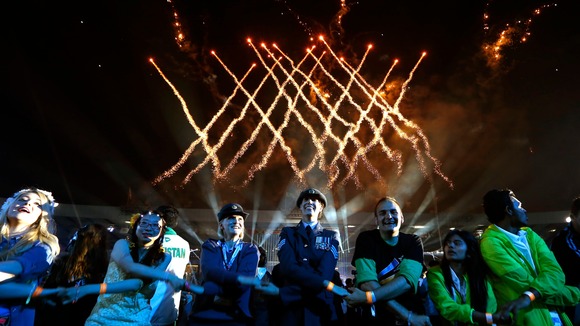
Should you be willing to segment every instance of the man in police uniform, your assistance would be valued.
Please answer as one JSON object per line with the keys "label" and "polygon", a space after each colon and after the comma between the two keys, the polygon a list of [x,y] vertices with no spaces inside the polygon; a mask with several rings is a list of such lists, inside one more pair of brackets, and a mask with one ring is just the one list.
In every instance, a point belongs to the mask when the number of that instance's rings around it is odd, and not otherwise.
{"label": "man in police uniform", "polygon": [[319,190],[311,188],[301,192],[296,203],[302,214],[302,221],[296,227],[286,227],[282,229],[278,246],[278,255],[280,263],[280,273],[285,283],[280,289],[280,298],[284,306],[281,321],[281,325],[329,325],[337,320],[337,314],[333,304],[333,298],[335,294],[343,296],[349,293],[345,289],[333,286],[332,280],[338,257],[338,236],[336,232],[322,227],[319,222],[323,210],[327,203],[326,197]]}

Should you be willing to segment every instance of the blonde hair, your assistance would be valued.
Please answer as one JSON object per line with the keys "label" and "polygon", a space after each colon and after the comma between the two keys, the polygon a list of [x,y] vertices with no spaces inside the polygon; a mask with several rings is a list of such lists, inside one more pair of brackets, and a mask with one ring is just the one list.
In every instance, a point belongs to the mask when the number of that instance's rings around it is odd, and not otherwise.
{"label": "blonde hair", "polygon": [[10,236],[7,213],[10,206],[17,200],[29,193],[33,193],[39,196],[41,203],[41,213],[36,222],[31,225],[29,230],[22,237],[12,248],[0,252],[0,261],[8,260],[16,256],[29,249],[38,241],[49,246],[51,250],[51,254],[52,258],[56,257],[60,252],[60,248],[57,236],[53,234],[55,227],[53,218],[54,208],[58,205],[54,200],[51,193],[37,188],[26,188],[20,190],[5,201],[0,210],[0,233],[2,237],[7,238]]}

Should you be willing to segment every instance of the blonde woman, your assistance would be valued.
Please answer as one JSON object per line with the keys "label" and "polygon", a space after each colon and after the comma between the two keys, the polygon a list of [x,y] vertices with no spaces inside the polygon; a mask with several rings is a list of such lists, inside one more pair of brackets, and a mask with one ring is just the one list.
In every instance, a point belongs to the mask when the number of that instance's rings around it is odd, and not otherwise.
{"label": "blonde woman", "polygon": [[58,293],[58,289],[45,290],[38,286],[39,279],[46,274],[54,258],[59,252],[58,238],[53,234],[55,230],[53,217],[54,209],[57,205],[51,193],[37,188],[26,188],[18,191],[6,200],[0,209],[0,273],[2,277],[0,287],[0,324],[23,325],[33,325],[35,309],[29,303],[32,298],[51,295]]}
{"label": "blonde woman", "polygon": [[201,267],[204,282],[201,291],[193,288],[193,293],[200,294],[196,297],[193,312],[189,319],[189,325],[205,325],[238,326],[253,325],[253,318],[250,311],[250,304],[251,288],[242,282],[243,277],[249,279],[249,283],[253,285],[258,265],[259,253],[256,245],[243,241],[245,228],[244,223],[248,213],[244,211],[241,205],[235,203],[231,203],[222,207],[218,214],[218,235],[221,239],[208,239],[202,244]]}

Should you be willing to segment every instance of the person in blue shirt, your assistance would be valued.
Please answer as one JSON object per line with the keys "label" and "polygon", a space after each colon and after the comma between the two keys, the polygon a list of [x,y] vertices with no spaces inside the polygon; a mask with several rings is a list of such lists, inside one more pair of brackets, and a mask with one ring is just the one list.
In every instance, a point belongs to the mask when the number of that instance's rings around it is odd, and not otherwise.
{"label": "person in blue shirt", "polygon": [[253,318],[250,307],[251,287],[240,283],[240,278],[245,277],[251,280],[255,279],[258,263],[259,255],[257,246],[243,241],[244,233],[244,221],[249,214],[243,210],[242,206],[236,203],[231,203],[222,207],[218,214],[218,235],[220,239],[208,239],[203,243],[200,264],[203,282],[201,291],[193,290],[197,294],[194,304],[192,313],[189,317],[189,325],[227,325],[231,326],[253,325]]}
{"label": "person in blue shirt", "polygon": [[327,204],[326,197],[317,189],[310,188],[301,192],[295,205],[302,211],[302,221],[294,227],[284,227],[281,232],[278,245],[279,269],[284,284],[279,291],[280,298],[284,307],[282,308],[281,325],[328,325],[337,322],[337,314],[333,300],[334,295],[346,296],[349,292],[345,289],[331,283],[338,260],[338,235],[335,231],[323,228],[320,223],[322,212]]}
{"label": "person in blue shirt", "polygon": [[54,208],[58,205],[50,192],[35,188],[26,188],[20,190],[6,200],[0,209],[0,274],[4,275],[0,288],[0,325],[8,324],[21,326],[34,325],[35,306],[29,304],[31,299],[58,293],[57,289],[45,290],[37,286],[41,278],[45,276],[54,259],[59,253],[59,245],[53,218]]}

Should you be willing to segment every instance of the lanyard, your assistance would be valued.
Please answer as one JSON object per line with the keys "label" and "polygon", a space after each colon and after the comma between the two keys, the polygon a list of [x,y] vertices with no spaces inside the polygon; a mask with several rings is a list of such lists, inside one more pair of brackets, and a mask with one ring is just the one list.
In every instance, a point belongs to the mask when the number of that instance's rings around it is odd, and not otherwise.
{"label": "lanyard", "polygon": [[228,250],[226,245],[224,241],[223,244],[220,240],[221,248],[222,246],[223,262],[224,269],[229,271],[231,268],[235,259],[242,248],[244,244],[240,241],[235,245],[235,249],[228,263],[227,254]]}

